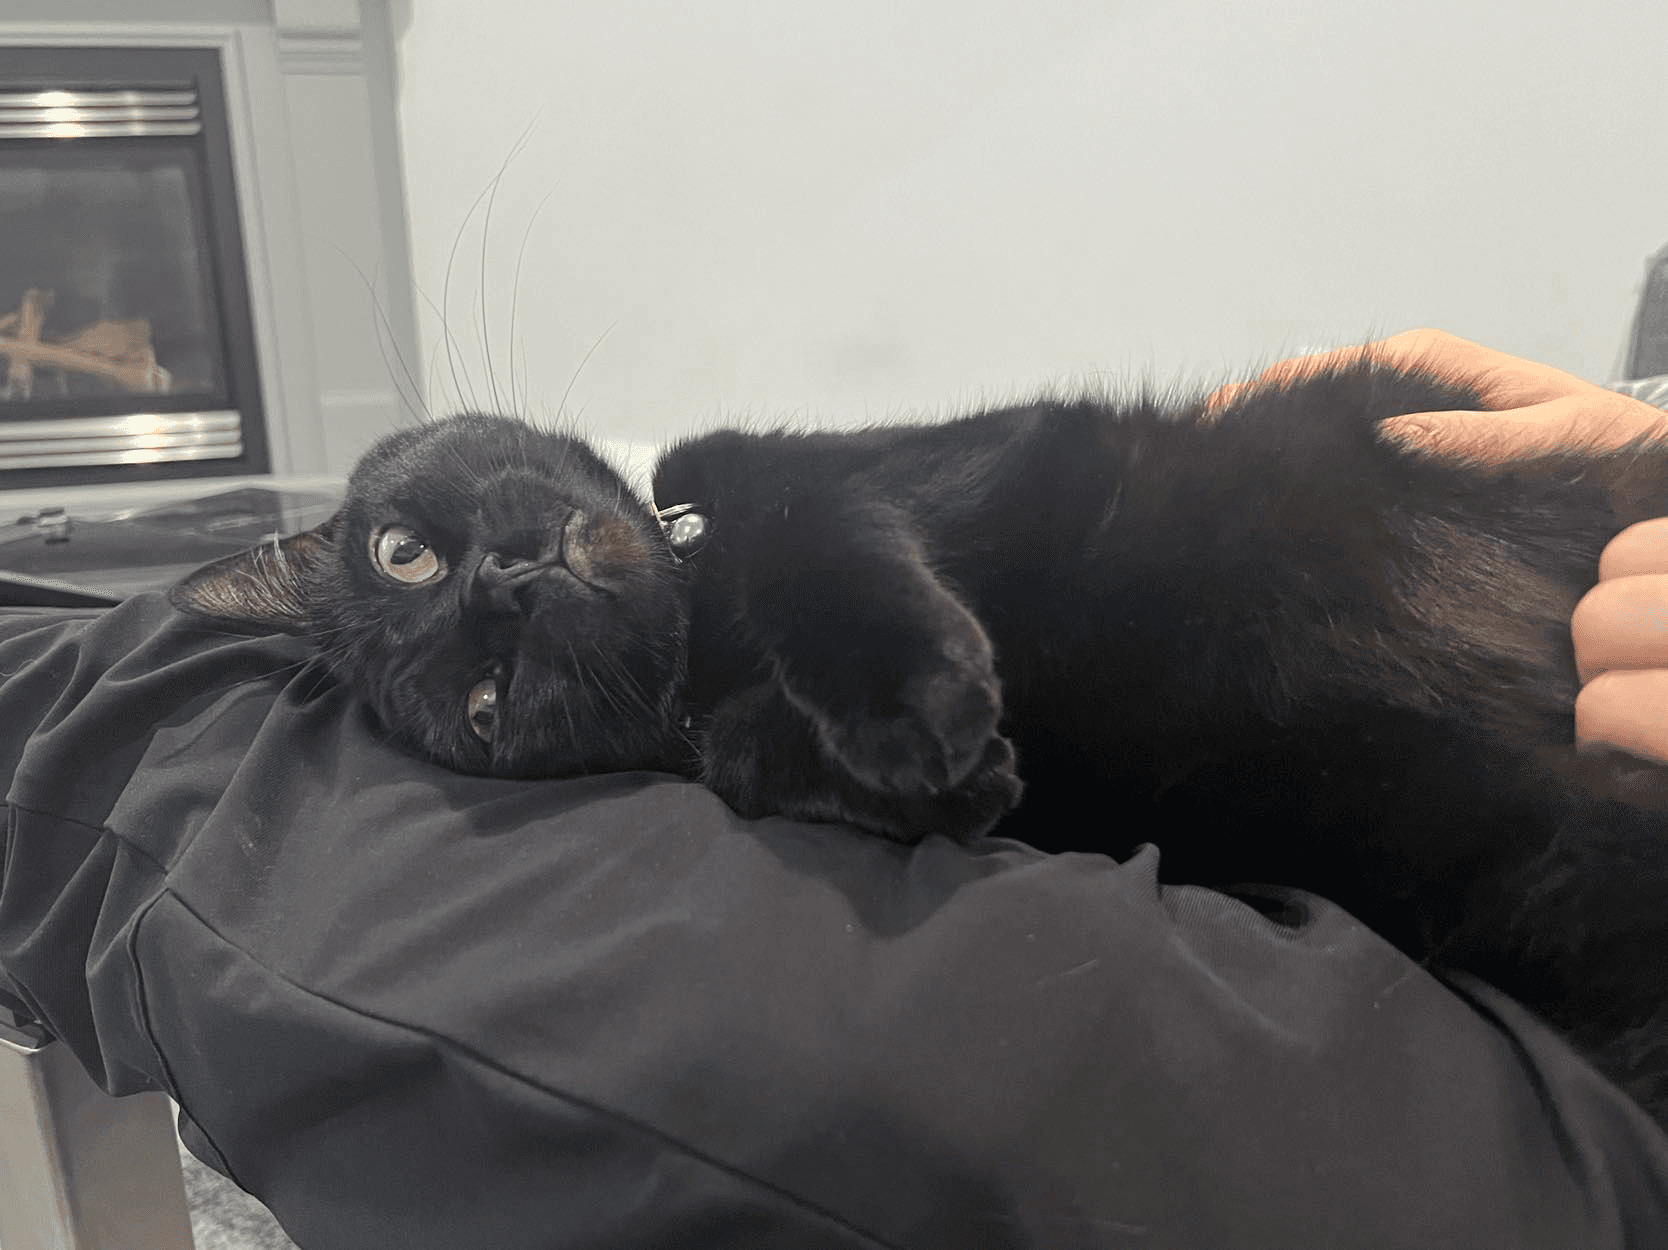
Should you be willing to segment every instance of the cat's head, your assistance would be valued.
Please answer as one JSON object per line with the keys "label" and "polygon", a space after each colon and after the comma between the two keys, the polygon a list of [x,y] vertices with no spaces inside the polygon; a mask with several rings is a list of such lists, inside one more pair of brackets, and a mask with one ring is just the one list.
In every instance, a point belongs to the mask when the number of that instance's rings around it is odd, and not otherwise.
{"label": "cat's head", "polygon": [[184,579],[170,594],[175,606],[197,615],[310,637],[339,676],[358,691],[387,734],[425,757],[460,771],[508,776],[560,776],[634,768],[673,767],[682,759],[676,720],[685,667],[688,587],[654,514],[585,443],[510,418],[467,414],[392,434],[367,452],[351,475],[343,507],[322,527],[212,563]]}

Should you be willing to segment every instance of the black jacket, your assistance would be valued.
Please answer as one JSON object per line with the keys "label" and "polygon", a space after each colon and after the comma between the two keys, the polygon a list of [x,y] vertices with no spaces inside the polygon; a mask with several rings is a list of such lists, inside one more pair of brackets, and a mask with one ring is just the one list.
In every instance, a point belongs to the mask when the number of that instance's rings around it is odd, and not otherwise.
{"label": "black jacket", "polygon": [[1014,843],[895,845],[838,827],[738,819],[700,786],[652,773],[524,783],[452,775],[385,746],[296,641],[218,634],[143,595],[107,613],[13,611],[0,619],[0,769],[9,780],[0,909],[0,1002],[44,1023],[113,1094],[161,1088],[182,1105],[193,1149],[267,1203],[306,1250],[397,1248],[872,1247],[1506,1248],[1668,1246],[1668,1139],[1512,1001],[1475,982],[1445,987],[1325,900],[1275,889],[1252,901],[1157,883],[1154,847],[1121,864],[1096,856],[1045,856]]}

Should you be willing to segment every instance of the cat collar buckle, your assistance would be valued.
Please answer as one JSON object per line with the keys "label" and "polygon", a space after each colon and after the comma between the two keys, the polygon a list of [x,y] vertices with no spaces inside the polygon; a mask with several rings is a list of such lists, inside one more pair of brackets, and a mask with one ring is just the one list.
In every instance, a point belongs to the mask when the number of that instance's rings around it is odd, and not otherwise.
{"label": "cat collar buckle", "polygon": [[692,503],[684,503],[657,510],[657,518],[665,534],[675,558],[681,561],[693,556],[708,542],[712,527],[707,517]]}

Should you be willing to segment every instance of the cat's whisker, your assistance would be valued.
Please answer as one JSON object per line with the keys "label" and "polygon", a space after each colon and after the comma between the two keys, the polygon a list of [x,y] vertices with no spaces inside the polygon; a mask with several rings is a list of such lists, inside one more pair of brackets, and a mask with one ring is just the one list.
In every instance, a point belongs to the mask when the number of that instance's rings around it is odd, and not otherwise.
{"label": "cat's whisker", "polygon": [[[420,421],[432,420],[421,383],[400,350],[386,308],[377,292],[375,281],[376,274],[369,276],[347,251],[333,241],[329,242],[353,269],[370,297],[378,346],[385,372],[393,383],[403,406]],[[379,257],[377,273],[381,273]]]}
{"label": "cat's whisker", "polygon": [[455,488],[460,485],[463,489],[460,493],[471,495],[475,494],[475,489],[485,478],[485,474],[478,474],[474,466],[457,449],[448,449],[447,459],[457,468],[459,480],[454,480],[452,484]]}
{"label": "cat's whisker", "polygon": [[[639,706],[644,710],[652,714],[662,711],[659,705],[661,701],[651,697],[648,691],[644,690],[637,676],[620,664],[618,657],[611,655],[611,660],[619,669],[620,677],[634,696]],[[681,646],[677,648],[662,648],[668,662],[674,662],[678,657],[676,652],[681,650]]]}
{"label": "cat's whisker", "polygon": [[516,353],[518,345],[517,327],[520,281],[523,270],[524,256],[535,222],[559,186],[559,182],[550,187],[536,206],[525,227],[518,247],[512,280],[511,303],[509,321],[509,387],[511,400],[517,405],[517,411],[523,411],[527,408],[528,398],[525,388],[527,383],[524,370],[520,391],[517,386],[516,365]]}
{"label": "cat's whisker", "polygon": [[[490,359],[482,359],[481,372],[486,399],[483,405],[480,393],[472,392],[469,399],[469,407],[478,411],[495,412],[499,411],[495,398],[495,388]],[[484,294],[478,287],[470,296],[468,324],[473,330],[476,339],[484,343],[482,331],[482,320],[485,301]]]}
{"label": "cat's whisker", "polygon": [[647,709],[648,705],[635,681],[619,665],[617,660],[605,651],[597,640],[592,640],[591,648],[598,662],[596,672],[598,677],[597,690],[606,700],[613,711],[623,716]]}
{"label": "cat's whisker", "polygon": [[[501,410],[505,403],[514,401],[515,313],[512,296],[510,358],[511,382],[507,391],[499,383],[499,371],[495,368],[488,295],[490,288],[490,240],[497,194],[510,167],[526,147],[540,120],[537,111],[507,152],[497,171],[470,204],[454,237],[445,266],[440,304],[419,290],[422,300],[439,321],[439,336],[431,355],[429,377],[433,380],[442,351],[451,381],[451,402],[441,404],[446,408],[483,410],[483,395],[465,358],[462,339],[453,330],[451,294],[459,256],[477,211],[483,209],[478,255],[477,291],[470,305],[470,319],[484,374],[484,395],[493,410]],[[526,244],[525,234],[517,254],[517,274]]]}
{"label": "cat's whisker", "polygon": [[492,219],[496,198],[509,157],[491,181],[484,214],[479,252],[479,284],[476,297],[478,313],[477,327],[488,394],[495,412],[502,411],[503,407],[498,390],[497,377],[492,358],[492,345],[488,322],[488,260]]}
{"label": "cat's whisker", "polygon": [[[246,687],[284,677],[298,675],[310,668],[318,668],[322,677],[328,670],[319,664],[321,656],[309,655],[288,663],[256,673],[242,679],[229,682],[224,688],[228,691],[240,690]],[[204,631],[231,640],[249,640],[249,634],[245,631],[225,629],[216,629],[211,626]]]}
{"label": "cat's whisker", "polygon": [[[580,739],[574,720],[572,701],[562,699],[562,707],[568,735],[569,743],[578,744]],[[583,673],[575,655],[571,641],[567,641],[566,645],[574,670],[583,690]]]}
{"label": "cat's whisker", "polygon": [[[458,383],[459,364],[455,357],[456,340],[452,333],[446,311],[442,305],[437,305],[431,297],[419,289],[419,295],[440,323],[440,335],[430,354],[428,375],[431,379],[436,376],[440,353],[445,352],[448,367],[453,376],[452,401],[443,405],[449,408],[459,408],[465,406],[464,389]],[[464,366],[465,378],[468,370]]]}
{"label": "cat's whisker", "polygon": [[517,412],[524,412],[527,407],[527,378],[523,369],[519,390],[515,384],[515,350],[520,347],[524,364],[527,354],[514,329],[520,302],[520,276],[522,272],[522,262],[527,254],[527,242],[532,236],[532,229],[557,189],[561,185],[558,179],[534,207],[515,251],[515,272],[510,277],[510,397],[517,407]]}
{"label": "cat's whisker", "polygon": [[488,274],[488,250],[493,212],[499,188],[510,166],[526,146],[539,121],[540,113],[536,111],[506,155],[490,185],[491,189],[484,216],[480,254],[480,287],[482,302],[480,328],[482,348],[490,393],[496,411],[503,411],[505,398],[514,403],[515,313],[516,290],[526,238],[538,213],[537,208],[529,221],[517,253],[516,274],[512,281],[510,328],[508,394],[501,396],[492,359],[491,339],[486,316],[486,293],[489,289]]}
{"label": "cat's whisker", "polygon": [[617,325],[617,321],[611,323],[601,332],[581,359],[571,375],[561,397],[556,410],[559,418],[566,413],[568,400],[581,374],[589,361]]}
{"label": "cat's whisker", "polygon": [[466,402],[471,407],[478,407],[473,381],[454,346],[456,341],[449,328],[450,293],[457,256],[470,222],[476,211],[495,189],[498,181],[495,177],[477,196],[466,213],[449,253],[444,276],[440,311],[443,339],[446,349],[448,367],[452,376],[454,391],[460,402]]}
{"label": "cat's whisker", "polygon": [[[248,686],[299,674],[310,668],[317,667],[323,677],[328,671],[327,666],[321,665],[322,655],[307,655],[289,663],[264,670],[228,684],[226,690],[239,690]],[[230,640],[248,640],[249,634],[243,630],[220,628],[205,623],[205,632]]]}

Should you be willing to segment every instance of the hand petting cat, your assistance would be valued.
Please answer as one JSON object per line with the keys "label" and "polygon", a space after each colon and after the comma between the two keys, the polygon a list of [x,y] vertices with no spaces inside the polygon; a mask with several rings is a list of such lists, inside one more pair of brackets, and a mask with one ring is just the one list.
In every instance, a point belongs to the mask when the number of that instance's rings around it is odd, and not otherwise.
{"label": "hand petting cat", "polygon": [[[1416,413],[1386,421],[1383,428],[1415,445],[1495,463],[1567,446],[1614,447],[1647,435],[1668,436],[1668,414],[1638,400],[1600,387],[1549,366],[1498,352],[1439,330],[1420,328],[1366,346],[1366,355],[1396,366],[1418,367],[1477,389],[1490,409]],[[1578,741],[1608,744],[1639,755],[1668,762],[1668,521],[1667,517],[1638,523],[1620,533],[1602,553],[1598,585],[1583,598],[1571,619],[1575,653],[1584,685],[1575,705]],[[1293,358],[1270,367],[1255,382],[1226,385],[1210,397],[1216,408],[1247,387],[1265,382],[1289,380],[1362,355],[1360,347]]]}

